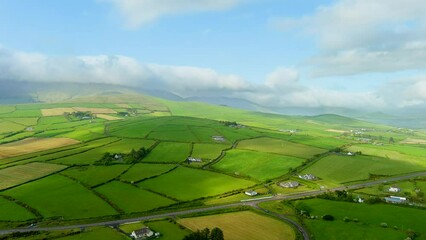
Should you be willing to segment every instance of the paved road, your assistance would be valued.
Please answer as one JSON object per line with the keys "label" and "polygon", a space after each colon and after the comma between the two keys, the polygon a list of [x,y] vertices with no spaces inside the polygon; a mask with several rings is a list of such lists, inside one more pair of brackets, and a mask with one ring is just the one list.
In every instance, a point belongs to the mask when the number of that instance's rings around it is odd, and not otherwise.
{"label": "paved road", "polygon": [[[172,217],[194,213],[206,212],[216,210],[248,205],[259,208],[257,204],[261,202],[280,200],[292,200],[315,196],[319,195],[327,191],[331,191],[362,188],[377,185],[383,183],[408,179],[420,176],[426,176],[426,172],[418,172],[399,176],[351,185],[323,190],[317,190],[287,195],[278,195],[271,198],[254,200],[249,202],[243,202],[195,209],[178,211],[133,218],[109,221],[95,223],[72,225],[68,226],[46,227],[21,228],[0,230],[0,235],[16,232],[46,231],[63,230],[79,228],[84,228],[98,226],[116,226],[125,223],[155,219],[159,218]],[[276,215],[280,218],[295,226],[302,234],[305,240],[309,240],[309,236],[306,230],[298,223],[282,215]]]}

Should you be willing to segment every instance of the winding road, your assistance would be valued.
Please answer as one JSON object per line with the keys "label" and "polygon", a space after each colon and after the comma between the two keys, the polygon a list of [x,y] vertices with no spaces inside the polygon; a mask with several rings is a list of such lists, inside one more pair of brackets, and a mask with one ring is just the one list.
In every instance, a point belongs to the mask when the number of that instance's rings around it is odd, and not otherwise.
{"label": "winding road", "polygon": [[108,221],[93,223],[73,225],[66,226],[46,227],[18,228],[0,230],[0,235],[8,234],[18,232],[45,231],[65,230],[69,229],[84,228],[98,226],[115,226],[126,223],[169,217],[174,217],[194,213],[198,213],[229,208],[243,206],[250,206],[262,210],[267,213],[283,220],[296,227],[296,228],[302,235],[305,240],[309,240],[310,239],[308,231],[301,225],[295,221],[283,215],[272,213],[258,206],[258,203],[279,200],[292,200],[316,196],[328,191],[345,190],[361,188],[367,187],[389,182],[409,179],[421,176],[426,176],[426,171],[422,172],[412,173],[409,174],[371,181],[350,185],[339,187],[322,190],[316,190],[305,192],[286,195],[277,195],[271,198],[254,199],[251,201],[207,207],[165,213],[139,217],[126,219]]}

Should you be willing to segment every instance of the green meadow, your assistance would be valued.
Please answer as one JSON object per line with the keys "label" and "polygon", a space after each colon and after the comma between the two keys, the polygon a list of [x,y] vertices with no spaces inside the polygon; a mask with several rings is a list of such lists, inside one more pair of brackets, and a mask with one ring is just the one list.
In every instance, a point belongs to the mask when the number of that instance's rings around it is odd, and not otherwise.
{"label": "green meadow", "polygon": [[95,190],[100,193],[107,198],[126,213],[142,212],[165,206],[175,203],[176,202],[172,200],[159,195],[139,188],[139,187],[125,183],[117,181],[113,181],[97,188]]}
{"label": "green meadow", "polygon": [[23,207],[14,202],[0,196],[0,221],[24,221],[36,218],[33,214]]}
{"label": "green meadow", "polygon": [[118,165],[104,166],[77,166],[67,170],[61,173],[62,174],[72,178],[79,182],[84,183],[84,184],[92,187],[106,182],[112,179],[118,178],[123,172],[127,170],[130,166],[126,165],[122,165],[116,164]]}
{"label": "green meadow", "polygon": [[218,158],[221,154],[223,150],[230,148],[230,146],[229,145],[221,144],[211,144],[197,143],[193,145],[192,156],[192,157],[211,160]]}
{"label": "green meadow", "polygon": [[191,145],[188,143],[163,142],[161,142],[149,153],[147,157],[145,157],[143,161],[145,162],[166,163],[176,163],[183,162],[188,157],[190,153]]}
{"label": "green meadow", "polygon": [[130,169],[120,176],[120,179],[128,182],[136,182],[145,179],[160,175],[176,167],[176,165],[172,164],[152,164],[142,163],[138,163],[134,165],[133,164]]}
{"label": "green meadow", "polygon": [[281,176],[287,173],[292,168],[299,166],[304,160],[300,158],[268,153],[262,153],[253,151],[241,150],[231,150],[226,152],[226,156],[217,163],[218,164],[213,165],[213,168],[224,172],[236,175],[248,176],[259,181],[263,181]]}
{"label": "green meadow", "polygon": [[141,187],[184,201],[191,200],[203,197],[216,195],[235,190],[249,187],[255,184],[254,182],[242,179],[234,178],[223,174],[202,170],[194,169],[183,167],[179,167],[169,173],[156,178],[146,180],[138,184]]}

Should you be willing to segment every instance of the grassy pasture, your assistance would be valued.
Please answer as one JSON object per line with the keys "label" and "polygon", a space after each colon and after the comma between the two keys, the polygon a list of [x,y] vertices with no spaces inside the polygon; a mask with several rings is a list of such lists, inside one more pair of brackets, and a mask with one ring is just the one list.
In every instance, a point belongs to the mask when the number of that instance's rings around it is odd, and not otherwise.
{"label": "grassy pasture", "polygon": [[187,143],[162,142],[161,142],[151,151],[143,161],[148,162],[160,162],[175,163],[182,162],[189,156],[190,152],[191,144]]}
{"label": "grassy pasture", "polygon": [[294,143],[277,139],[267,138],[255,138],[257,139],[244,140],[238,143],[237,149],[255,150],[254,151],[274,153],[279,154],[297,157],[306,159],[318,154],[325,152],[326,150],[306,145]]}
{"label": "grassy pasture", "polygon": [[0,144],[5,143],[7,143],[12,142],[24,139],[30,137],[34,135],[34,132],[30,132],[27,131],[23,132],[11,135],[12,136],[5,137],[2,139],[0,139]]}
{"label": "grassy pasture", "polygon": [[224,158],[213,166],[216,169],[228,173],[248,176],[262,181],[275,178],[285,174],[292,168],[296,167],[301,164],[304,160],[299,158],[292,157],[275,154],[243,150],[231,150],[226,152],[226,154]]}
{"label": "grassy pasture", "polygon": [[127,213],[142,212],[151,210],[159,207],[168,206],[176,202],[172,200],[159,195],[139,188],[135,186],[117,181],[114,181],[107,184],[101,186],[95,189],[96,191],[100,193],[106,197],[121,209]]}
{"label": "grassy pasture", "polygon": [[225,239],[230,240],[252,240],[265,239],[272,240],[295,239],[296,235],[292,227],[281,221],[271,218],[249,211],[245,211],[241,212],[229,213],[181,219],[177,222],[194,231],[201,230],[207,227],[211,229],[218,226],[223,231]]}
{"label": "grassy pasture", "polygon": [[198,158],[213,160],[220,156],[221,152],[225,149],[230,147],[230,145],[218,144],[202,144],[197,143],[193,145],[193,147],[192,156]]}
{"label": "grassy pasture", "polygon": [[18,109],[15,111],[3,114],[0,115],[0,117],[5,118],[15,118],[32,117],[41,117],[42,115],[40,110],[38,109],[32,109],[24,110]]}
{"label": "grassy pasture", "polygon": [[41,109],[42,115],[45,116],[60,116],[64,114],[66,112],[70,113],[76,111],[73,108],[69,107],[62,107],[60,108],[55,108],[45,109]]}
{"label": "grassy pasture", "polygon": [[58,148],[79,143],[79,142],[73,139],[65,138],[29,138],[27,139],[11,143],[0,145],[0,159],[5,158],[41,151],[51,149]]}
{"label": "grassy pasture", "polygon": [[170,240],[183,239],[183,237],[191,233],[190,231],[186,229],[182,229],[178,224],[171,222],[167,220],[162,220],[158,221],[154,221],[146,222],[144,223],[154,231],[159,232],[161,233],[160,240]]}
{"label": "grassy pasture", "polygon": [[221,133],[214,129],[209,127],[190,127],[190,130],[200,142],[210,143],[214,141],[211,137],[221,135]]}
{"label": "grassy pasture", "polygon": [[135,182],[144,179],[159,175],[170,170],[176,166],[177,165],[171,164],[154,164],[138,163],[134,165],[133,165],[130,169],[119,178],[123,180],[130,182],[134,181]]}
{"label": "grassy pasture", "polygon": [[74,167],[61,173],[65,175],[73,178],[87,185],[91,186],[95,186],[102,183],[106,182],[117,177],[129,167],[128,165],[113,165],[109,166],[88,166]]}
{"label": "grassy pasture", "polygon": [[30,163],[23,165],[19,165],[3,169],[0,170],[0,190],[11,187],[33,180],[50,174],[61,170],[66,167],[62,165],[53,164],[39,163]]}
{"label": "grassy pasture", "polygon": [[109,125],[110,133],[112,135],[120,137],[139,138],[145,138],[152,130],[158,126],[166,123],[172,119],[165,117],[160,117],[158,118],[142,118],[144,119],[139,118],[132,121],[132,120],[124,122],[114,122]]}
{"label": "grassy pasture", "polygon": [[113,116],[105,114],[97,114],[96,117],[99,118],[104,119],[109,121],[118,120],[122,120],[123,118]]}
{"label": "grassy pasture", "polygon": [[26,126],[30,126],[37,125],[38,121],[39,118],[29,117],[27,118],[8,118],[8,122],[9,121]]}
{"label": "grassy pasture", "polygon": [[23,207],[19,205],[0,196],[0,221],[25,221],[30,219],[34,219],[35,217],[34,215]]}
{"label": "grassy pasture", "polygon": [[[421,209],[408,208],[389,204],[373,204],[373,205],[331,201],[320,199],[302,200],[311,210],[311,215],[321,216],[327,214],[333,215],[336,221],[312,220],[306,220],[306,224],[315,236],[315,239],[370,239],[405,239],[406,235],[405,231],[408,229],[413,229],[421,235],[415,239],[426,239],[426,230],[424,227],[424,219],[426,219],[426,211]],[[345,222],[342,220],[345,216],[351,219],[358,219],[359,223],[353,222]],[[384,222],[388,224],[389,228],[384,228],[379,225]],[[396,226],[397,229],[392,228]]]}
{"label": "grassy pasture", "polygon": [[128,223],[122,224],[118,227],[127,234],[129,235],[134,231],[142,228],[146,226],[144,223],[140,222],[135,222],[131,223]]}
{"label": "grassy pasture", "polygon": [[99,239],[118,240],[126,240],[130,238],[126,236],[125,235],[120,233],[112,228],[108,227],[94,227],[86,230],[85,231],[78,234],[68,236],[60,238],[56,238],[56,239],[61,240],[92,240]]}
{"label": "grassy pasture", "polygon": [[2,114],[9,113],[15,111],[15,106],[9,105],[1,105],[0,108],[0,115]]}
{"label": "grassy pasture", "polygon": [[177,199],[186,201],[203,197],[216,195],[238,189],[246,188],[255,184],[254,182],[246,180],[231,177],[227,175],[212,172],[203,170],[193,169],[184,167],[180,167],[167,174],[151,179],[149,179],[138,184],[140,186],[172,197]]}
{"label": "grassy pasture", "polygon": [[82,112],[90,112],[96,114],[113,114],[117,112],[113,110],[108,108],[99,108],[79,107],[60,107],[58,108],[47,108],[41,109],[42,115],[45,116],[58,116],[62,115],[66,112],[70,113],[79,111]]}
{"label": "grassy pasture", "polygon": [[321,159],[303,171],[302,174],[309,173],[314,174],[322,179],[336,183],[341,183],[353,181],[365,180],[369,179],[369,174],[388,175],[393,175],[418,171],[420,166],[405,162],[370,156],[346,156],[332,155]]}
{"label": "grassy pasture", "polygon": [[335,148],[340,147],[350,142],[349,140],[337,138],[335,137],[322,137],[303,135],[297,134],[288,138],[288,141],[292,142],[297,143],[303,144],[320,148],[330,150]]}
{"label": "grassy pasture", "polygon": [[102,158],[103,154],[107,152],[114,153],[129,153],[133,149],[137,150],[142,147],[149,148],[154,142],[150,140],[138,139],[122,139],[122,140],[100,147],[92,149],[88,151],[78,154],[58,159],[53,161],[53,162],[57,163],[61,163],[69,165],[74,164],[91,164],[98,160]]}
{"label": "grassy pasture", "polygon": [[20,131],[26,128],[22,125],[11,121],[1,121],[0,119],[0,133],[10,133]]}
{"label": "grassy pasture", "polygon": [[67,122],[69,121],[63,116],[51,116],[49,117],[40,117],[39,120],[38,124],[41,125],[48,125]]}
{"label": "grassy pasture", "polygon": [[116,214],[115,210],[100,198],[90,191],[66,177],[58,175],[53,175],[3,192],[3,195],[10,196],[23,202],[36,209],[46,218],[53,217],[62,217],[65,219],[79,219],[103,216]]}
{"label": "grassy pasture", "polygon": [[147,135],[147,138],[152,139],[164,140],[169,141],[188,142],[197,142],[199,141],[197,137],[188,129],[187,130],[181,131],[153,131]]}
{"label": "grassy pasture", "polygon": [[[355,145],[348,148],[348,150],[353,152],[360,151],[364,154],[386,158],[394,160],[398,160],[402,162],[410,163],[417,166],[423,169],[426,167],[426,156],[418,156],[420,155],[424,155],[424,151],[419,150],[417,151],[410,151],[410,153],[414,155],[405,154],[400,152],[395,149],[390,150],[385,147],[381,146],[365,145]],[[409,146],[407,146],[400,148],[406,151]],[[422,170],[420,168],[416,171]]]}

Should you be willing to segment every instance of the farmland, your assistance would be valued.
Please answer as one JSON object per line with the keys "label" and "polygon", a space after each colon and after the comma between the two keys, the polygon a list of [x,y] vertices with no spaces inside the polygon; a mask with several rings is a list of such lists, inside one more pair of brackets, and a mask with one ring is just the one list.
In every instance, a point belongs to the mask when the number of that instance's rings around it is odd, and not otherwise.
{"label": "farmland", "polygon": [[248,240],[269,239],[273,240],[290,239],[294,239],[296,238],[294,230],[286,224],[280,221],[248,211],[243,212],[229,213],[223,214],[180,219],[178,222],[193,231],[200,230],[207,227],[211,229],[215,227],[222,229],[225,237],[225,239],[234,240]]}
{"label": "farmland", "polygon": [[[94,98],[75,99],[69,102],[46,104],[26,104],[0,108],[0,225],[13,223],[24,227],[30,221],[35,221],[39,224],[70,224],[75,221],[84,223],[146,215],[206,205],[219,205],[254,198],[243,194],[248,190],[256,190],[261,197],[273,195],[285,195],[309,191],[324,186],[328,187],[365,181],[370,179],[409,173],[425,169],[424,161],[426,157],[423,144],[407,144],[406,139],[422,140],[426,135],[420,132],[406,134],[386,126],[378,126],[333,115],[318,117],[294,117],[251,112],[200,103],[174,102],[138,96],[119,95]],[[295,231],[285,223],[253,212],[239,212],[178,219],[187,229],[167,219],[142,222],[137,227],[144,225],[162,233],[161,239],[178,239],[198,228],[221,226],[227,239],[251,239],[247,234],[258,239],[276,239],[278,235],[296,239]],[[421,195],[424,190],[424,180],[415,180],[356,190],[355,194],[385,197],[389,194],[382,189],[395,184],[404,188],[403,196],[417,197],[420,203]],[[126,239],[125,235],[109,228],[90,228],[85,231],[59,239],[87,239],[100,238],[109,234],[109,238]],[[303,220],[317,239],[326,239],[318,230],[322,228],[332,231],[328,222],[317,220]],[[376,128],[368,132],[376,142],[372,143],[360,142],[349,130],[365,127]],[[392,239],[389,229],[375,228],[372,233],[365,233],[370,227],[350,223],[367,237],[382,234]],[[63,115],[63,111],[90,111],[99,117],[88,120]],[[303,185],[296,189],[279,187],[278,183],[283,181],[298,181]],[[315,174],[321,179],[315,182],[300,180],[297,174]],[[321,206],[322,201],[306,200],[317,215],[316,205]],[[346,230],[347,223],[335,221],[336,229]],[[386,140],[394,135],[396,143],[380,142],[379,136]],[[295,212],[286,207],[280,213],[294,216]],[[202,162],[192,163],[186,161],[188,157],[200,158]],[[379,212],[392,211],[386,207],[397,207],[382,204],[386,209],[377,208]],[[354,208],[359,205],[342,205],[341,208]],[[404,214],[406,207],[398,207],[400,214]],[[348,151],[357,152],[355,156],[345,155]],[[395,231],[395,236],[402,237],[402,231]],[[249,230],[243,233],[243,226],[251,226]],[[102,162],[105,156],[110,156],[109,162]],[[409,209],[411,215],[421,209]],[[276,206],[264,204],[272,211]],[[143,148],[145,152],[140,156],[138,152]],[[418,231],[418,226],[414,224],[412,228]],[[260,225],[269,226],[262,230]]]}

